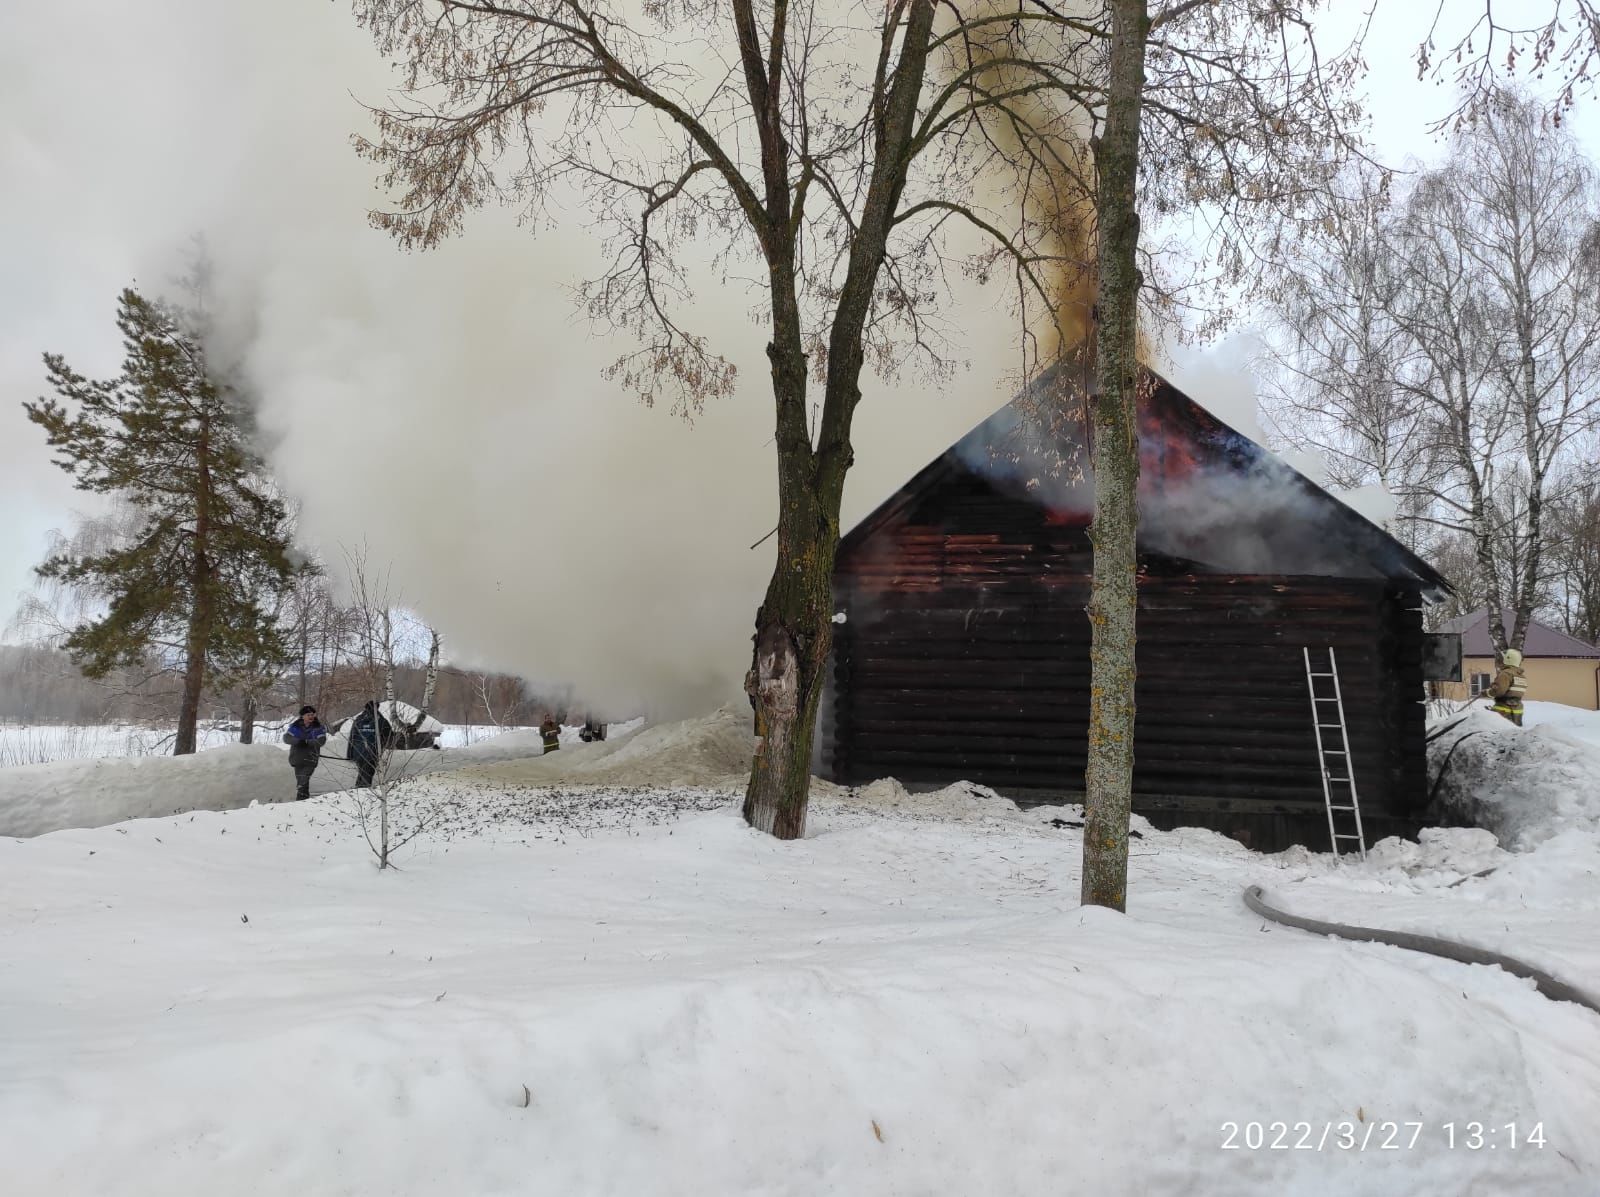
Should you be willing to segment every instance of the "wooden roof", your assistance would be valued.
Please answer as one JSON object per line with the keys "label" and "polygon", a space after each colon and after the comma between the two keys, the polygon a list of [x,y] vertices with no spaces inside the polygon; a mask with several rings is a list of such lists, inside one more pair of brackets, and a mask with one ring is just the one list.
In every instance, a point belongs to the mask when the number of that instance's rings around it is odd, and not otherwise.
{"label": "wooden roof", "polygon": [[[1382,577],[1419,587],[1427,598],[1439,598],[1451,589],[1441,575],[1398,541],[1256,442],[1238,432],[1152,371],[1139,403],[1141,470],[1141,555],[1193,560],[1214,574]],[[882,531],[937,519],[942,496],[971,488],[975,478],[998,495],[1043,509],[1051,523],[1087,525],[1092,509],[1092,477],[1084,417],[1087,393],[1083,371],[1057,366],[924,467],[842,539],[839,556],[845,562]]]}

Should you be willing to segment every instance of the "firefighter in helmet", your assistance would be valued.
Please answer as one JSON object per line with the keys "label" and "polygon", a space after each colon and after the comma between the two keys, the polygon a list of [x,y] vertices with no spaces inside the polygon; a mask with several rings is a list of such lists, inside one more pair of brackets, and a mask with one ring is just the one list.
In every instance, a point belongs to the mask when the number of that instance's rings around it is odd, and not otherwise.
{"label": "firefighter in helmet", "polygon": [[559,737],[560,733],[560,726],[555,717],[547,714],[541,724],[540,729],[544,754],[560,749]]}
{"label": "firefighter in helmet", "polygon": [[1527,684],[1520,651],[1508,648],[1502,655],[1502,663],[1488,691],[1493,701],[1492,709],[1519,727],[1523,725],[1523,697]]}

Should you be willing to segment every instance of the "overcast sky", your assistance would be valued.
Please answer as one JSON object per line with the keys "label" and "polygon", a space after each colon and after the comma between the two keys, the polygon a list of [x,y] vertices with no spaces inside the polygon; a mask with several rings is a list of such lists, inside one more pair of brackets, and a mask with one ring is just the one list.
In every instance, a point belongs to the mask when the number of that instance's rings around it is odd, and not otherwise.
{"label": "overcast sky", "polygon": [[[630,674],[682,674],[686,663],[746,638],[770,558],[744,549],[771,528],[772,478],[759,448],[771,438],[759,332],[745,302],[705,305],[718,324],[750,324],[741,393],[690,428],[638,407],[598,376],[618,348],[597,342],[573,313],[569,287],[593,260],[594,247],[576,224],[536,238],[491,214],[440,253],[406,256],[365,224],[372,172],[348,147],[363,117],[354,97],[380,99],[387,73],[341,3],[313,0],[218,4],[215,0],[86,0],[82,3],[0,5],[0,504],[0,625],[6,621],[53,529],[68,526],[76,497],[20,406],[43,391],[42,351],[52,349],[89,374],[114,372],[120,352],[112,320],[116,291],[134,278],[158,290],[190,234],[205,230],[224,266],[226,296],[249,320],[232,331],[264,404],[278,469],[305,503],[312,544],[335,558],[359,544],[392,568],[396,595],[437,616],[455,653],[546,676],[578,674],[610,648],[615,658],[595,684],[617,694]],[[964,348],[974,370],[941,397],[917,387],[875,388],[861,408],[861,445],[846,517],[857,516],[1004,398],[983,375],[1009,340],[1004,314],[992,299],[975,295]],[[1373,142],[1386,161],[1438,156],[1427,126],[1450,106],[1448,85],[1417,81],[1413,54],[1434,5],[1386,0],[1367,40]],[[677,678],[686,706],[725,688],[726,677]],[[1592,154],[1600,149],[1593,100],[1572,122]],[[355,428],[383,412],[376,443],[357,449]],[[1343,5],[1328,32],[1352,28],[1365,4]],[[590,621],[610,629],[588,638],[576,629]],[[651,621],[638,613],[665,604],[667,616]],[[1482,4],[1446,0],[1460,14]]]}

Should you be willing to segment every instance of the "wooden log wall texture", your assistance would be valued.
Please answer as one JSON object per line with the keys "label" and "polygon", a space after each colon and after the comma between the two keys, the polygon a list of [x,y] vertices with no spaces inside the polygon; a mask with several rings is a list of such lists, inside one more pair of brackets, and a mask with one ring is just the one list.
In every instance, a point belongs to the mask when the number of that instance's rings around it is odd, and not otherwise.
{"label": "wooden log wall texture", "polygon": [[[1364,806],[1400,814],[1424,796],[1420,603],[1414,594],[1379,580],[1185,575],[1147,576],[1141,582],[1136,788],[1142,807],[1261,804],[1276,808],[1323,801],[1301,650],[1335,648],[1357,777]],[[846,622],[837,628],[825,764],[839,781],[857,785],[885,775],[925,785],[968,779],[1004,791],[1080,792],[1086,756],[1089,673],[1088,580],[1063,553],[1016,552],[991,537],[982,545],[947,535],[939,569],[919,569],[914,534],[911,553],[881,564],[864,555],[846,562],[836,583]]]}

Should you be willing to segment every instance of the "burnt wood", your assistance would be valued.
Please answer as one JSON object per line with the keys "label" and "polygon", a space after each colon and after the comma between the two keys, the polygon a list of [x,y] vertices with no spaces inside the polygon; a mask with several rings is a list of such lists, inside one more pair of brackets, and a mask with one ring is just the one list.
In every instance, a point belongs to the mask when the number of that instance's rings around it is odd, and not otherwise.
{"label": "burnt wood", "polygon": [[[1141,453],[1152,496],[1141,489],[1141,556],[1134,810],[1167,824],[1191,821],[1246,838],[1260,848],[1302,841],[1325,849],[1327,833],[1302,650],[1335,649],[1358,788],[1371,826],[1412,829],[1426,792],[1423,743],[1424,597],[1444,591],[1444,580],[1392,539],[1162,382],[1141,414]],[[917,475],[842,541],[834,574],[837,622],[821,739],[823,772],[845,785],[891,776],[921,788],[967,779],[1031,802],[1077,798],[1087,753],[1090,631],[1086,612],[1092,563],[1081,477],[1062,484],[1049,471],[1082,459],[1071,441],[1082,429],[1069,418],[1051,426],[1062,437],[1042,452],[1011,405]]]}

